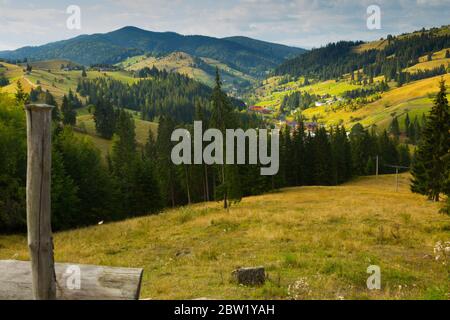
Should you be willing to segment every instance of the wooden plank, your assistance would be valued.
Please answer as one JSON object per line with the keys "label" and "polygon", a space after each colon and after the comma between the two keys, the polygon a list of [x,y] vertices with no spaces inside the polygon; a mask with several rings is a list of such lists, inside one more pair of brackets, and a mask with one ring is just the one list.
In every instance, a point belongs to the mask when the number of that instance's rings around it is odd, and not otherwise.
{"label": "wooden plank", "polygon": [[39,300],[56,299],[56,294],[55,277],[51,223],[51,119],[53,106],[42,104],[25,105],[27,120],[27,173],[26,196],[28,243],[31,258],[32,276],[32,290],[34,299]]}
{"label": "wooden plank", "polygon": [[[55,263],[56,283],[56,298],[62,300],[134,300],[139,298],[143,269],[137,268],[125,268],[109,267],[90,265],[82,265],[62,263]],[[33,299],[32,288],[32,283],[31,266],[30,262],[13,260],[0,260],[0,300],[29,300]]]}

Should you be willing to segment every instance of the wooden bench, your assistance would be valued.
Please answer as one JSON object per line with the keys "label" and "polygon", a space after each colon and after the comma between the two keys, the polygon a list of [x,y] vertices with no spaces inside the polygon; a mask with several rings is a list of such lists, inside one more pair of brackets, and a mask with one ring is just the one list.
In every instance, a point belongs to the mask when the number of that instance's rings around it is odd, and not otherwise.
{"label": "wooden bench", "polygon": [[[143,270],[139,268],[129,268],[109,267],[90,265],[84,265],[60,263],[55,263],[56,285],[56,298],[63,300],[128,300],[139,299]],[[8,260],[0,260],[0,300],[33,300],[32,285],[31,263],[26,261]],[[72,281],[79,271],[79,282]]]}

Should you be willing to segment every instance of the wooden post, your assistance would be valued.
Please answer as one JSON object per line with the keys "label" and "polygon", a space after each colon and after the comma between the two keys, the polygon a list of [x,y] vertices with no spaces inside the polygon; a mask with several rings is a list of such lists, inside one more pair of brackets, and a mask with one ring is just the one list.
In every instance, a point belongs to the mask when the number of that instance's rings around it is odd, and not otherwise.
{"label": "wooden post", "polygon": [[378,178],[379,172],[379,157],[377,154],[376,159],[376,178]]}
{"label": "wooden post", "polygon": [[51,117],[53,107],[49,105],[37,104],[25,106],[27,118],[27,150],[28,154],[27,167],[27,176],[26,197],[27,215],[28,243],[31,260],[32,286],[33,299],[40,300],[55,299],[56,295],[55,274],[51,225]]}
{"label": "wooden post", "polygon": [[399,190],[399,175],[398,177],[399,172],[399,168],[397,166],[396,171],[396,192],[400,191]]}

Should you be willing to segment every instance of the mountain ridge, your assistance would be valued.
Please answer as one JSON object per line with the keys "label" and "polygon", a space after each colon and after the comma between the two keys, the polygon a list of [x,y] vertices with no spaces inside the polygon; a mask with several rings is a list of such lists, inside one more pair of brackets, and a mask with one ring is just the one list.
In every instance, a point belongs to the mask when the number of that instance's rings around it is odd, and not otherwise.
{"label": "mountain ridge", "polygon": [[144,54],[160,55],[178,51],[185,52],[197,57],[203,57],[215,59],[224,63],[235,69],[257,76],[262,77],[269,71],[286,59],[299,55],[307,51],[303,49],[282,45],[240,36],[220,38],[198,35],[184,35],[173,32],[160,32],[150,31],[131,26],[127,26],[107,33],[96,33],[89,35],[82,35],[69,39],[49,43],[39,46],[27,46],[14,50],[0,51],[0,58],[7,59],[22,59],[26,58],[32,60],[68,59],[77,63],[88,65],[103,63],[114,64],[133,56]]}

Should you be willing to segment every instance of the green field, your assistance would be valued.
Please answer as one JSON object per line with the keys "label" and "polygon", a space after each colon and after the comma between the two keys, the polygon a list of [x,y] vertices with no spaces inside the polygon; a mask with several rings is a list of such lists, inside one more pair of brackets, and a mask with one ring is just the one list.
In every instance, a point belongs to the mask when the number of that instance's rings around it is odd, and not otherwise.
{"label": "green field", "polygon": [[[145,268],[141,297],[149,299],[193,299],[202,297],[223,299],[449,299],[449,265],[443,265],[444,260],[436,260],[433,249],[438,241],[449,241],[450,217],[438,213],[439,205],[409,191],[409,175],[401,175],[399,192],[395,193],[395,176],[387,175],[378,177],[364,177],[338,187],[307,187],[291,188],[265,195],[247,198],[227,211],[221,209],[221,203],[199,204],[166,211],[158,215],[149,216],[59,233],[54,234],[56,261],[89,264]],[[267,283],[260,287],[240,286],[231,281],[231,273],[236,267],[264,266],[268,274]],[[14,259],[25,260],[29,259],[25,235],[2,235],[0,239],[0,259]],[[366,286],[368,265],[378,265],[381,269],[381,290],[369,291]],[[295,290],[288,287],[300,283]]]}
{"label": "green field", "polygon": [[[5,76],[10,80],[11,84],[1,89],[5,92],[15,93],[17,88],[17,81],[20,81],[25,91],[28,92],[40,85],[43,90],[49,90],[55,97],[58,103],[60,103],[64,94],[67,94],[69,90],[76,92],[78,81],[82,78],[81,71],[76,70],[70,71],[61,70],[61,64],[67,65],[71,63],[65,60],[48,60],[50,61],[32,62],[33,70],[29,73],[25,73],[22,66],[1,63],[9,69],[5,71]],[[106,77],[131,84],[140,78],[134,78],[132,72],[124,71],[105,72],[93,71],[87,71],[87,79],[92,79]]]}
{"label": "green field", "polygon": [[303,79],[292,81],[282,85],[278,84],[281,78],[282,77],[274,77],[266,80],[263,85],[255,90],[255,94],[252,98],[256,100],[255,104],[259,106],[271,107],[276,110],[279,109],[284,97],[297,91],[304,92],[320,96],[328,94],[332,96],[341,96],[344,92],[363,87],[361,85],[353,84],[347,81],[340,81],[330,80],[322,82],[318,82],[307,86],[302,85],[304,81]]}
{"label": "green field", "polygon": [[194,58],[186,53],[179,52],[175,52],[163,57],[158,58],[150,56],[148,57],[144,55],[140,56],[131,57],[122,62],[117,65],[127,70],[136,71],[146,67],[151,68],[155,67],[159,70],[165,70],[169,72],[176,72],[187,76],[209,85],[213,85],[213,78],[203,70],[197,67]]}
{"label": "green field", "polygon": [[[67,65],[71,62],[64,60],[50,60],[31,63],[33,70],[29,73],[25,73],[22,66],[13,65],[2,62],[2,71],[11,82],[8,86],[1,88],[2,92],[15,93],[17,89],[17,82],[20,81],[25,92],[29,92],[33,88],[41,86],[43,90],[49,90],[55,97],[58,103],[61,103],[63,95],[68,93],[69,90],[76,92],[78,82],[81,78],[81,71],[67,71],[61,70],[61,64]],[[76,135],[86,137],[92,140],[105,156],[110,151],[112,142],[97,136],[95,130],[95,124],[92,116],[86,107],[81,109],[77,110],[77,124],[75,130]],[[147,141],[149,130],[152,130],[156,134],[158,124],[141,120],[140,112],[130,111],[135,121],[136,131],[136,138],[139,145],[143,146]],[[87,71],[87,79],[93,79],[101,77],[106,77],[128,83],[132,83],[140,79],[134,78],[132,72],[126,71],[103,72],[95,71]]]}
{"label": "green field", "polygon": [[433,53],[432,56],[432,60],[428,62],[428,56],[424,56],[419,58],[419,63],[415,65],[405,69],[404,71],[412,73],[414,73],[420,70],[422,71],[429,70],[440,67],[442,65],[446,68],[450,67],[450,58],[445,58],[446,51],[450,50],[450,48],[448,48]]}
{"label": "green field", "polygon": [[[429,110],[432,105],[432,95],[437,92],[440,79],[443,78],[450,87],[450,73],[443,76],[438,76],[417,81],[410,83],[398,88],[391,84],[391,88],[388,92],[382,93],[381,99],[360,106],[356,109],[351,109],[349,105],[343,105],[323,106],[308,108],[301,113],[307,120],[315,119],[325,125],[332,125],[343,124],[348,128],[359,122],[365,126],[377,125],[381,129],[387,128],[392,120],[393,115],[399,116],[401,121],[407,112],[412,120],[416,115],[420,117]],[[250,98],[256,100],[255,104],[260,106],[273,108],[274,110],[278,110],[285,96],[295,91],[306,92],[321,96],[328,94],[332,96],[341,96],[344,92],[363,87],[360,85],[352,84],[348,81],[344,80],[337,82],[334,80],[319,82],[306,86],[301,86],[304,80],[302,79],[281,85],[279,83],[281,77],[273,77],[264,81],[263,85],[255,90],[255,94]],[[422,64],[428,62],[421,62],[415,68],[424,68]],[[443,52],[437,52],[436,57],[440,57]],[[380,81],[383,79],[378,78],[374,81]]]}
{"label": "green field", "polygon": [[[369,104],[368,104],[356,111],[339,110],[335,112],[327,110],[316,110],[316,108],[312,108],[305,111],[306,116],[311,117],[314,112],[318,111],[324,122],[328,124],[337,123],[338,120],[342,119],[344,124],[350,127],[358,121],[365,126],[376,125],[381,129],[386,128],[392,119],[392,114],[401,115],[407,112],[412,112],[410,116],[416,114],[421,116],[421,114],[428,111],[432,105],[432,99],[429,98],[438,91],[441,76],[417,81],[401,87],[393,89],[383,94],[381,99]],[[447,86],[450,86],[450,74],[446,74],[443,78],[447,81]]]}
{"label": "green field", "polygon": [[[88,112],[87,108],[82,108],[77,111],[78,113],[76,127],[76,131],[79,136],[87,136],[92,139],[95,145],[101,150],[103,155],[105,155],[111,151],[112,141],[104,139],[96,135],[95,124],[93,117],[93,115]],[[149,134],[150,129],[156,137],[158,124],[156,123],[142,120],[139,115],[135,112],[130,110],[133,115],[134,120],[135,124],[136,140],[139,146],[143,146],[146,144]]]}
{"label": "green field", "polygon": [[136,71],[148,66],[150,68],[155,67],[159,70],[165,70],[169,72],[176,72],[187,76],[203,83],[209,86],[213,86],[215,79],[214,69],[217,67],[220,71],[226,72],[222,75],[224,82],[224,89],[234,89],[233,80],[244,80],[254,82],[255,78],[232,68],[225,64],[213,59],[207,58],[199,58],[202,62],[210,66],[212,72],[207,72],[200,66],[198,61],[192,56],[183,52],[174,52],[161,57],[156,57],[143,55],[131,57],[117,64],[118,66],[127,70]]}

